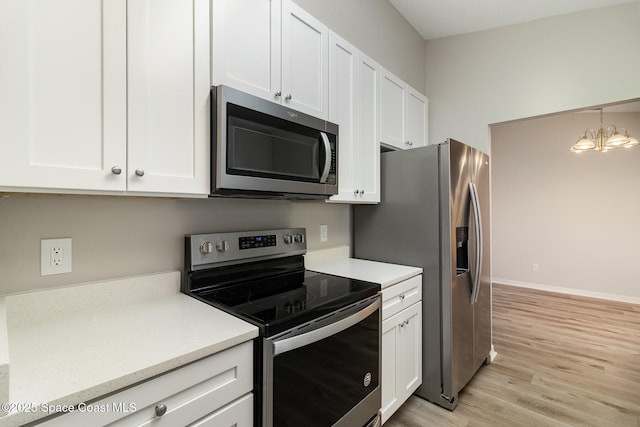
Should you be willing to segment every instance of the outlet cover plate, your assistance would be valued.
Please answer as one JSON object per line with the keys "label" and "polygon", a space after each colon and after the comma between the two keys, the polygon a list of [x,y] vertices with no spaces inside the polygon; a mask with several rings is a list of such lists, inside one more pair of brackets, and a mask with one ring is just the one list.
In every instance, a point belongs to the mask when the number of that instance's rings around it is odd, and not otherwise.
{"label": "outlet cover plate", "polygon": [[323,242],[327,242],[328,238],[328,226],[326,225],[320,225],[320,241]]}
{"label": "outlet cover plate", "polygon": [[58,238],[56,239],[41,239],[41,276],[57,274],[68,273],[72,271],[72,238]]}

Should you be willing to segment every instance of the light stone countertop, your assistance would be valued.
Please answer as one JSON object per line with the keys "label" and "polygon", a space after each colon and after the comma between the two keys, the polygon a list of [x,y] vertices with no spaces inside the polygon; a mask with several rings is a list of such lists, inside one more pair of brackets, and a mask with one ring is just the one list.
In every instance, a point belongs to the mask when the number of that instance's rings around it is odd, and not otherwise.
{"label": "light stone countertop", "polygon": [[354,258],[349,258],[349,248],[344,246],[311,252],[305,256],[305,267],[310,270],[322,273],[351,278],[380,284],[382,289],[423,273],[422,268],[365,260]]}
{"label": "light stone countertop", "polygon": [[[170,272],[111,281],[5,296],[4,301],[10,370],[8,402],[15,404],[44,405],[73,405],[88,401],[252,339],[258,336],[257,327],[179,292],[180,272]],[[0,426],[20,425],[50,415],[39,410],[35,412],[13,411],[0,419]],[[0,339],[2,339],[2,319],[0,315]]]}

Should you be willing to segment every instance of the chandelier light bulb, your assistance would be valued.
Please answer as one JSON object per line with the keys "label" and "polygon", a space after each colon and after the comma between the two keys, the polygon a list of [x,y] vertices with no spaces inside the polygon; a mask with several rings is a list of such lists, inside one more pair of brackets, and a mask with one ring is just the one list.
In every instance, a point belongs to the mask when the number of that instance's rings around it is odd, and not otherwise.
{"label": "chandelier light bulb", "polygon": [[629,136],[628,138],[627,136],[628,142],[622,146],[625,148],[630,148],[636,146],[640,144],[638,140],[636,138],[632,137]]}
{"label": "chandelier light bulb", "polygon": [[619,134],[616,130],[615,133],[607,139],[606,145],[609,146],[617,147],[625,145],[628,141],[628,138],[623,135]]}

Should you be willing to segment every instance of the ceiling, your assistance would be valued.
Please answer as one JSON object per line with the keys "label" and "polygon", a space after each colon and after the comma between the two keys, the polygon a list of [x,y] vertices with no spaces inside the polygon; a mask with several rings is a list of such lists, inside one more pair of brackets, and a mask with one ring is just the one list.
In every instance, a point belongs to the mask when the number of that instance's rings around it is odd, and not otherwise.
{"label": "ceiling", "polygon": [[552,16],[576,12],[584,10],[611,6],[624,3],[631,3],[639,0],[489,0],[388,0],[426,40],[478,31],[535,20]]}

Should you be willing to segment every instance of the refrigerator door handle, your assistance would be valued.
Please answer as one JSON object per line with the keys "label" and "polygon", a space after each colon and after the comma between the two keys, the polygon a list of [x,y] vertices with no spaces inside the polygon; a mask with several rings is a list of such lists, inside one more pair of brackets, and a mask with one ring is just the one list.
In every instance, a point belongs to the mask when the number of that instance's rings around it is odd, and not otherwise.
{"label": "refrigerator door handle", "polygon": [[473,284],[471,296],[471,303],[473,304],[477,302],[478,298],[480,282],[483,257],[483,241],[481,215],[477,188],[475,183],[471,182],[469,185],[469,192],[471,201],[472,213],[474,222],[476,250],[475,251],[475,262],[473,276]]}

